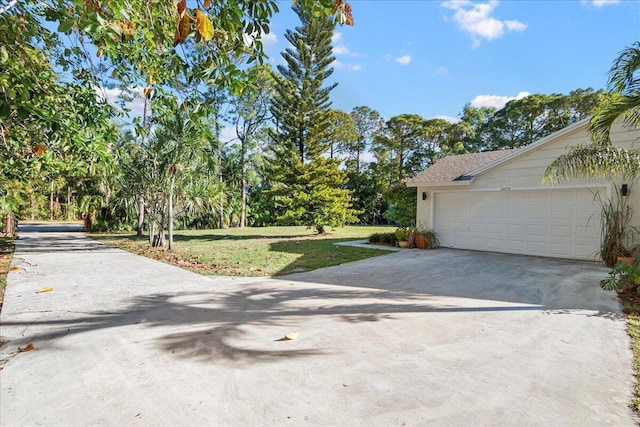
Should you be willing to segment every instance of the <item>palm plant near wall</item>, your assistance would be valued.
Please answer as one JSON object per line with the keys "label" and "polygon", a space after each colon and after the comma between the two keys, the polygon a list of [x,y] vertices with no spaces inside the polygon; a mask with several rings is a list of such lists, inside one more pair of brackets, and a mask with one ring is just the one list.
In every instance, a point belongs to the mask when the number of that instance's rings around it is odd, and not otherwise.
{"label": "palm plant near wall", "polygon": [[625,149],[614,146],[610,139],[610,129],[615,120],[621,119],[626,126],[636,129],[640,127],[640,41],[636,41],[630,46],[621,51],[610,69],[608,83],[609,95],[598,107],[590,123],[591,143],[570,147],[567,153],[555,159],[546,170],[543,181],[548,182],[556,182],[561,180],[594,176],[603,176],[608,177],[620,175],[628,179],[637,177],[640,170],[640,150],[634,149]]}

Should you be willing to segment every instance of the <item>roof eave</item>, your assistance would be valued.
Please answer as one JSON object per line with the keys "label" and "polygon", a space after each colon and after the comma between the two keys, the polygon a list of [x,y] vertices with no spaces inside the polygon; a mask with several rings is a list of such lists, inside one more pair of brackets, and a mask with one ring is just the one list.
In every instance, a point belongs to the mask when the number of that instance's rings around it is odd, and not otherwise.
{"label": "roof eave", "polygon": [[455,181],[433,182],[407,182],[406,185],[408,187],[446,187],[450,186],[452,187],[463,186],[467,186],[474,182],[475,176],[469,180],[459,181]]}
{"label": "roof eave", "polygon": [[584,126],[589,124],[591,117],[590,116],[582,120],[566,127],[531,144],[516,150],[512,153],[494,161],[489,163],[484,166],[473,171],[470,174],[477,176],[499,165],[537,149],[559,138]]}

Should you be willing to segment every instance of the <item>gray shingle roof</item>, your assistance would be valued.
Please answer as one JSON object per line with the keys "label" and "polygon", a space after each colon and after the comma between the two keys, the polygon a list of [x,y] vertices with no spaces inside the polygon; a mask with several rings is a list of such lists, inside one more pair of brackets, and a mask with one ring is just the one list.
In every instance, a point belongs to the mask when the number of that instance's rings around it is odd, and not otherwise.
{"label": "gray shingle roof", "polygon": [[503,158],[516,150],[505,150],[495,151],[458,155],[452,155],[441,159],[407,182],[407,185],[413,186],[425,184],[448,183],[457,180],[464,180],[464,177],[473,176],[473,172],[493,162]]}

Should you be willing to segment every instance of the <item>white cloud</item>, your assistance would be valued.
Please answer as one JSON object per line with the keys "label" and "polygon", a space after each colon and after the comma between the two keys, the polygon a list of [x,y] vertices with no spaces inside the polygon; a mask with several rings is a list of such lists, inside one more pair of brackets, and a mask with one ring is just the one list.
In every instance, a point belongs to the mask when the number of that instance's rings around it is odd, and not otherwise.
{"label": "white cloud", "polygon": [[99,98],[105,100],[116,109],[121,110],[123,102],[125,108],[130,110],[129,115],[132,116],[142,116],[144,109],[144,101],[143,88],[133,87],[123,90],[117,88],[111,89],[98,87],[94,87],[94,89]]}
{"label": "white cloud", "polygon": [[440,119],[441,119],[453,124],[456,123],[457,123],[461,120],[458,118],[457,118],[445,115],[440,115],[433,118]]}
{"label": "white cloud", "polygon": [[522,92],[518,93],[518,95],[514,97],[493,95],[479,95],[474,98],[471,102],[471,106],[478,108],[483,107],[491,107],[495,108],[499,110],[505,106],[507,102],[516,99],[521,99],[526,97],[530,95],[530,92]]}
{"label": "white cloud", "polygon": [[333,54],[336,55],[348,55],[350,52],[348,48],[346,46],[342,45],[338,45],[338,46],[333,47]]}
{"label": "white cloud", "polygon": [[94,86],[94,90],[96,93],[99,99],[105,100],[109,104],[117,108],[117,103],[122,92],[120,89],[110,89]]}
{"label": "white cloud", "polygon": [[411,63],[412,57],[409,55],[403,55],[403,56],[395,58],[395,62],[396,62],[402,65],[408,65]]}
{"label": "white cloud", "polygon": [[256,34],[255,32],[251,34],[247,33],[243,33],[242,38],[243,36],[243,41],[246,47],[253,47],[255,43],[255,37],[257,33]]}
{"label": "white cloud", "polygon": [[514,31],[518,32],[523,31],[527,28],[527,25],[518,21],[510,20],[505,20],[504,23],[505,24],[508,31]]}
{"label": "white cloud", "polygon": [[619,4],[621,0],[593,0],[589,1],[583,0],[580,2],[584,4],[589,4],[594,7],[596,8],[600,8],[605,6]]}
{"label": "white cloud", "polygon": [[435,71],[436,75],[445,75],[449,73],[449,71],[447,67],[443,66],[438,66]]}
{"label": "white cloud", "polygon": [[332,65],[335,69],[342,70],[358,71],[362,70],[362,66],[359,64],[344,63],[337,59],[333,61]]}
{"label": "white cloud", "polygon": [[460,28],[471,35],[474,49],[479,46],[481,39],[492,40],[504,36],[505,32],[516,32],[523,31],[527,28],[527,24],[514,20],[506,20],[502,21],[492,16],[494,10],[499,2],[495,0],[490,0],[484,3],[474,3],[464,0],[442,2],[441,6],[455,11],[453,17],[453,21],[457,23]]}
{"label": "white cloud", "polygon": [[331,43],[336,43],[342,40],[342,33],[340,32],[335,32],[332,36],[331,41],[333,42]]}
{"label": "white cloud", "polygon": [[237,139],[237,135],[233,126],[225,126],[220,130],[219,140],[223,142],[224,143],[232,142],[233,140]]}
{"label": "white cloud", "polygon": [[276,35],[272,33],[267,33],[269,34],[262,34],[261,39],[263,46],[264,50],[268,51],[272,51],[276,49],[278,41],[277,37]]}

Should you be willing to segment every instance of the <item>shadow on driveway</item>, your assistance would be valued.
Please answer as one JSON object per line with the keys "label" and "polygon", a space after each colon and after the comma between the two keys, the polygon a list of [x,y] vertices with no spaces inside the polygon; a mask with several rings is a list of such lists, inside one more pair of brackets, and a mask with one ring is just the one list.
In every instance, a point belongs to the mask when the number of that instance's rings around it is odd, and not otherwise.
{"label": "shadow on driveway", "polygon": [[[591,263],[441,249],[434,251],[409,250],[306,273],[274,278],[206,277],[81,238],[81,234],[27,233],[18,242],[1,317],[3,338],[9,340],[0,349],[2,371],[0,415],[4,424],[118,425],[419,425],[634,425],[630,411],[632,370],[628,339],[615,295],[602,292],[597,284],[605,269]],[[282,341],[285,333],[299,332],[298,340]],[[35,351],[16,353],[29,342],[34,343]]]}
{"label": "shadow on driveway", "polygon": [[593,262],[440,248],[436,250],[404,250],[396,253],[305,273],[289,275],[287,279],[305,282],[378,289],[391,293],[459,297],[480,300],[510,302],[536,306],[544,310],[584,310],[595,311],[601,315],[619,316],[621,312],[615,293],[604,292],[599,287],[599,283],[607,274],[609,270],[601,264]]}

